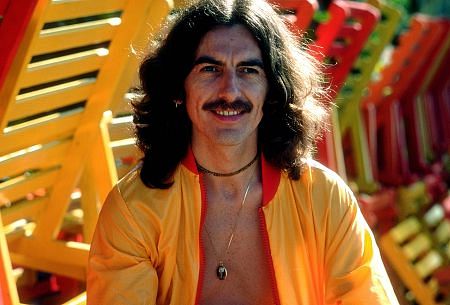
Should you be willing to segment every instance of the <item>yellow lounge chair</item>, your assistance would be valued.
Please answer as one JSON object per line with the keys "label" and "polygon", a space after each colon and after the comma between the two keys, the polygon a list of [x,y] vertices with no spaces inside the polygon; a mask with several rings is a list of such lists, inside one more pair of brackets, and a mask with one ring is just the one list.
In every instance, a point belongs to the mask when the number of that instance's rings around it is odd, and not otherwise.
{"label": "yellow lounge chair", "polygon": [[57,239],[67,210],[71,205],[71,197],[75,188],[80,185],[80,176],[85,177],[81,184],[81,200],[84,211],[84,225],[88,228],[83,241],[89,241],[95,223],[98,206],[115,181],[114,167],[106,156],[109,150],[104,144],[100,124],[103,114],[110,106],[111,102],[123,96],[136,72],[137,60],[131,53],[135,43],[141,43],[148,33],[156,29],[157,25],[170,9],[166,0],[69,0],[39,0],[0,95],[0,202],[4,225],[17,225],[17,230],[7,236],[11,261],[23,266],[84,280],[89,247],[88,243],[62,241]]}

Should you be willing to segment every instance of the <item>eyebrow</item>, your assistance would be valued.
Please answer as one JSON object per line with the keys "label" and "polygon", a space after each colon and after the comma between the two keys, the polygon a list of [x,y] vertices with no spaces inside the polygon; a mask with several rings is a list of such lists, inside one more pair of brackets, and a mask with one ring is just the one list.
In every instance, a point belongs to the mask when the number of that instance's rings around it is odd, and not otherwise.
{"label": "eyebrow", "polygon": [[264,66],[262,60],[258,59],[251,59],[249,60],[240,62],[238,65],[239,66],[257,66],[264,70]]}
{"label": "eyebrow", "polygon": [[[201,64],[212,64],[220,66],[224,64],[220,61],[210,56],[201,56],[194,61],[194,66]],[[257,66],[261,68],[262,69],[264,69],[264,66],[262,60],[258,59],[250,59],[238,63],[238,66]]]}
{"label": "eyebrow", "polygon": [[205,63],[217,65],[221,65],[223,64],[219,61],[210,56],[201,56],[194,61],[194,66],[201,64],[205,64]]}

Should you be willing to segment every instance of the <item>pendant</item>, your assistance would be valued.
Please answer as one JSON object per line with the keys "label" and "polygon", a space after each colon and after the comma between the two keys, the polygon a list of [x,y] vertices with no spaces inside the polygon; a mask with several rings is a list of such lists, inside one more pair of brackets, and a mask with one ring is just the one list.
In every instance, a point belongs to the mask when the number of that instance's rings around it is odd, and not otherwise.
{"label": "pendant", "polygon": [[216,274],[219,280],[225,280],[227,276],[227,270],[223,263],[221,262],[220,262],[216,270]]}

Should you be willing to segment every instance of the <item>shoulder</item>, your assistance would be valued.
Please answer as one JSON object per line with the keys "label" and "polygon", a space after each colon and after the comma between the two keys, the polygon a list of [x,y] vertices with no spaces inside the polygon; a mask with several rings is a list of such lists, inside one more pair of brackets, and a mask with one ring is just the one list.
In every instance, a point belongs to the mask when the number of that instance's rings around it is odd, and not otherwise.
{"label": "shoulder", "polygon": [[350,196],[354,196],[351,190],[344,180],[338,174],[317,161],[311,159],[307,159],[305,163],[305,168],[304,172],[302,176],[302,180],[306,180],[310,183],[312,188],[322,190],[337,191],[345,193]]}
{"label": "shoulder", "polygon": [[300,179],[296,180],[291,179],[286,172],[282,172],[282,181],[286,182],[294,186],[308,189],[312,187],[315,189],[325,189],[338,188],[351,193],[350,189],[346,183],[338,174],[317,161],[312,159],[305,159],[301,161],[303,164]]}
{"label": "shoulder", "polygon": [[296,192],[303,195],[297,199],[301,201],[301,204],[307,204],[313,209],[317,209],[332,210],[337,209],[346,211],[349,208],[354,208],[357,202],[352,192],[344,180],[336,173],[317,161],[310,159],[304,160],[304,166],[302,174],[299,180],[291,180],[285,175],[285,179],[289,180],[289,183]]}
{"label": "shoulder", "polygon": [[143,205],[151,206],[155,201],[163,195],[172,192],[173,188],[164,189],[152,188],[145,185],[142,181],[140,175],[140,167],[138,166],[132,170],[121,179],[117,184],[115,188],[122,198],[126,205],[130,208],[136,208],[136,206]]}
{"label": "shoulder", "polygon": [[147,200],[147,201],[151,198],[156,199],[161,196],[168,195],[179,192],[180,188],[179,187],[181,183],[187,183],[195,181],[195,175],[187,170],[184,166],[179,165],[174,174],[174,184],[170,187],[166,189],[152,188],[145,185],[140,178],[141,169],[140,165],[136,167],[128,173],[117,183],[116,187],[126,203],[131,203],[134,201]]}
{"label": "shoulder", "polygon": [[148,218],[158,219],[150,216],[157,214],[155,200],[158,196],[159,192],[168,191],[166,190],[152,189],[143,184],[140,178],[140,168],[137,167],[124,176],[113,188],[108,195],[101,210],[100,218],[111,218],[115,221],[120,221],[121,219],[125,219],[129,222],[134,224],[139,227],[148,222]]}
{"label": "shoulder", "polygon": [[138,166],[133,169],[122,178],[119,181],[116,186],[117,190],[126,202],[133,199],[137,195],[142,194],[151,189],[144,185],[140,177],[140,167]]}
{"label": "shoulder", "polygon": [[346,185],[342,178],[338,174],[319,162],[315,160],[311,159],[307,159],[305,162],[305,167],[303,175],[310,175],[310,179],[314,182],[318,183],[319,182],[331,185],[338,184],[341,186],[345,186]]}
{"label": "shoulder", "polygon": [[159,234],[161,226],[167,213],[170,208],[172,201],[167,199],[173,193],[172,188],[166,189],[161,189],[149,188],[141,181],[139,168],[135,168],[123,177],[110,192],[100,212],[99,223],[107,227],[112,226],[118,228],[110,231],[120,232],[124,231],[138,239],[144,244],[152,244],[155,237]]}
{"label": "shoulder", "polygon": [[102,207],[100,216],[103,218],[113,218],[117,221],[121,218],[134,219],[136,203],[142,195],[146,191],[144,186],[140,179],[138,167],[136,168],[124,176],[113,188],[109,193]]}
{"label": "shoulder", "polygon": [[181,166],[179,166],[174,174],[174,184],[167,189],[151,188],[145,185],[140,178],[140,167],[135,168],[122,178],[117,184],[115,188],[112,192],[119,196],[125,206],[133,216],[143,221],[146,216],[155,220],[160,220],[175,211],[180,205],[187,194],[192,195],[195,183],[195,176]]}

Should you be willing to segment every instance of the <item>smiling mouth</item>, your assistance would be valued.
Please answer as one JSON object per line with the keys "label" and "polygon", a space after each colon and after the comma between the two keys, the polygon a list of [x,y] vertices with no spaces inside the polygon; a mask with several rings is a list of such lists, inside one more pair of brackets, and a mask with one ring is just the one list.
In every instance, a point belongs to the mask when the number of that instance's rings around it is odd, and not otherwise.
{"label": "smiling mouth", "polygon": [[241,111],[231,110],[215,110],[217,111],[212,111],[216,114],[222,116],[234,116],[238,115],[242,113]]}

